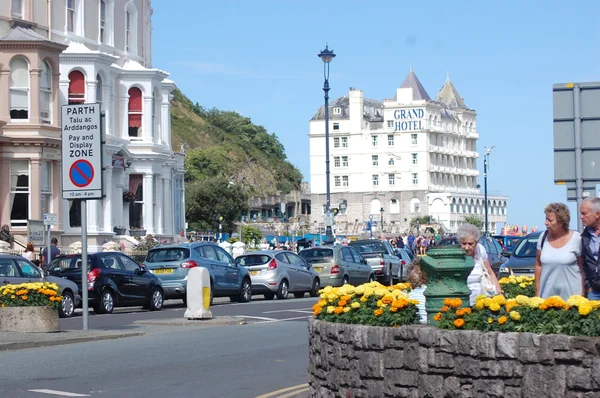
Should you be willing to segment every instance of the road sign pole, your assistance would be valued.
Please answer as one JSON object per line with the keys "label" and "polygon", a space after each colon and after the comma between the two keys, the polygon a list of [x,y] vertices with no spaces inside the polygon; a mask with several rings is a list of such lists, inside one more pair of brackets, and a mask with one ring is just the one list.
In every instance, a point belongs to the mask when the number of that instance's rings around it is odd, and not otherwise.
{"label": "road sign pole", "polygon": [[81,200],[81,221],[82,243],[82,258],[81,275],[82,289],[81,293],[82,297],[83,321],[83,330],[88,330],[88,284],[87,275],[88,271],[87,250],[88,243],[87,242],[87,205],[86,200]]}
{"label": "road sign pole", "polygon": [[[47,249],[46,257],[45,262],[46,260],[49,265],[51,258],[51,225],[48,225],[47,228],[47,236],[46,243]],[[41,266],[42,270],[43,269],[46,264],[42,263]]]}
{"label": "road sign pole", "polygon": [[[577,213],[580,210],[583,198],[582,151],[581,122],[580,97],[581,93],[581,87],[576,84],[573,88],[574,123],[575,155],[575,167],[576,189],[576,193]],[[578,224],[578,231],[583,232],[583,227],[581,218],[577,216]]]}

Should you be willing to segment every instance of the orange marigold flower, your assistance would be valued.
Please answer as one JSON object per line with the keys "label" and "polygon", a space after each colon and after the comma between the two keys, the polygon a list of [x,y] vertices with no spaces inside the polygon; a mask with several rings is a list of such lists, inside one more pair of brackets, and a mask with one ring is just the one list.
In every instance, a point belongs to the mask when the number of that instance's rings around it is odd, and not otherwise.
{"label": "orange marigold flower", "polygon": [[29,298],[28,297],[27,295],[24,295],[20,298],[23,298],[21,299],[25,301]]}
{"label": "orange marigold flower", "polygon": [[503,324],[507,322],[508,318],[506,316],[502,316],[498,318],[498,322],[499,324]]}
{"label": "orange marigold flower", "polygon": [[455,327],[460,328],[463,326],[464,326],[465,321],[462,319],[456,319],[453,323]]}
{"label": "orange marigold flower", "polygon": [[317,307],[313,309],[314,311],[314,315],[317,316],[322,312],[322,307],[319,306],[315,306]]}
{"label": "orange marigold flower", "polygon": [[339,315],[339,314],[343,313],[343,309],[345,308],[339,306],[335,308],[334,313]]}
{"label": "orange marigold flower", "polygon": [[472,313],[472,309],[467,307],[465,308],[463,308],[463,314],[470,314]]}
{"label": "orange marigold flower", "polygon": [[341,300],[347,301],[351,300],[351,296],[349,295],[343,295],[345,296],[341,296]]}
{"label": "orange marigold flower", "polygon": [[390,308],[390,312],[395,313],[398,311],[398,307],[392,306]]}
{"label": "orange marigold flower", "polygon": [[434,318],[434,322],[435,320],[436,322],[441,320],[442,316],[442,314],[443,313],[439,312],[434,316],[433,320]]}
{"label": "orange marigold flower", "polygon": [[451,304],[452,299],[448,298],[445,298],[443,304],[447,306],[450,306]]}
{"label": "orange marigold flower", "polygon": [[461,306],[462,304],[462,300],[458,298],[454,298],[456,299],[452,299],[452,303],[449,305],[453,308],[457,308]]}
{"label": "orange marigold flower", "polygon": [[394,301],[392,297],[386,296],[387,297],[383,297],[381,301],[385,304],[390,304]]}
{"label": "orange marigold flower", "polygon": [[375,310],[374,311],[374,315],[377,316],[377,317],[382,315],[383,314],[383,310],[381,309],[377,309]]}
{"label": "orange marigold flower", "polygon": [[408,304],[409,302],[405,298],[401,297],[392,302],[392,305],[401,309],[401,308],[405,308]]}
{"label": "orange marigold flower", "polygon": [[347,301],[342,299],[342,301],[341,299],[338,303],[338,306],[342,307],[346,306],[347,302]]}
{"label": "orange marigold flower", "polygon": [[440,310],[442,312],[447,312],[449,308],[447,308],[449,307],[444,305]]}

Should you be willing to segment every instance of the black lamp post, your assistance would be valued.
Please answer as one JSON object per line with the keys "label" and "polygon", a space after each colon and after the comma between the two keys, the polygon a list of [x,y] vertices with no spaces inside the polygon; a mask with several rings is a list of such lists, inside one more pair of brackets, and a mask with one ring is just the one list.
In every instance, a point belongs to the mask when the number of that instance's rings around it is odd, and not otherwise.
{"label": "black lamp post", "polygon": [[384,213],[384,208],[382,207],[380,209],[380,213],[381,217],[380,218],[381,228],[381,232],[383,235],[384,221],[383,215]]}
{"label": "black lamp post", "polygon": [[325,138],[326,186],[326,206],[325,213],[326,235],[326,239],[325,244],[331,244],[334,240],[332,232],[332,219],[330,207],[330,171],[329,148],[329,115],[328,102],[329,98],[328,94],[330,89],[329,84],[329,64],[336,55],[334,54],[333,50],[329,50],[326,44],[326,49],[322,50],[318,55],[324,63],[324,85],[323,87],[325,103]]}
{"label": "black lamp post", "polygon": [[489,235],[488,212],[488,206],[487,183],[487,175],[488,159],[491,152],[494,149],[495,145],[489,148],[485,147],[486,149],[484,156],[484,193],[485,215],[485,235],[487,236]]}

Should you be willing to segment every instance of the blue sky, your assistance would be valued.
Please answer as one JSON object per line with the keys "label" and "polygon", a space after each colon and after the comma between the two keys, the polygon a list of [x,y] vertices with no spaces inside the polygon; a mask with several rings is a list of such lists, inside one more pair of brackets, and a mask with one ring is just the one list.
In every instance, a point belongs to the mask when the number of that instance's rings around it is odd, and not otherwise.
{"label": "blue sky", "polygon": [[[330,97],[334,99],[347,93],[349,86],[362,89],[366,98],[379,100],[392,97],[408,72],[410,62],[429,95],[434,97],[444,82],[447,72],[468,106],[476,110],[479,135],[478,149],[482,155],[485,146],[495,145],[488,172],[488,191],[509,196],[508,223],[543,227],[544,217],[543,208],[549,202],[566,202],[565,188],[553,184],[552,83],[599,81],[600,40],[600,2],[594,0],[570,2],[548,0],[508,1],[405,2],[393,1],[366,2],[362,1],[222,1],[218,2],[179,0],[154,0],[153,65],[169,72],[184,94],[205,107],[236,111],[276,134],[285,147],[288,158],[309,180],[308,121],[323,103],[322,63],[316,54],[328,44],[338,55],[331,64]],[[575,205],[571,204],[572,228],[577,227]],[[483,186],[483,155],[478,162],[481,173],[479,183]]]}

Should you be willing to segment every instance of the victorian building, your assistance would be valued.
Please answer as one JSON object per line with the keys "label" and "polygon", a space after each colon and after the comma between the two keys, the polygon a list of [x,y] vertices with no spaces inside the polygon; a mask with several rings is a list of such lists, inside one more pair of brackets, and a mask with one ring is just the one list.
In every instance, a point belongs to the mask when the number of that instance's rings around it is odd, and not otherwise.
{"label": "victorian building", "polygon": [[[431,98],[412,69],[392,98],[381,101],[363,98],[363,91],[351,88],[348,94],[329,103],[331,207],[340,210],[335,220],[338,233],[360,233],[370,221],[373,230],[393,233],[408,232],[411,219],[429,215],[448,232],[455,232],[466,215],[484,216],[485,208],[484,196],[479,188],[476,162],[479,155],[476,144],[479,137],[476,121],[476,112],[468,107],[450,80],[446,80],[435,99]],[[310,154],[311,194],[314,228],[322,225],[326,199],[324,106],[310,120]],[[495,231],[497,222],[506,222],[507,196],[488,195],[489,229]]]}
{"label": "victorian building", "polygon": [[183,154],[174,152],[171,146],[170,100],[175,85],[168,77],[168,73],[152,66],[152,9],[150,0],[84,0],[66,0],[46,1],[32,0],[2,0],[9,6],[0,8],[0,223],[10,225],[12,233],[22,242],[26,242],[28,220],[41,220],[45,212],[58,214],[58,224],[52,231],[64,246],[81,239],[81,204],[78,200],[69,201],[61,199],[61,137],[60,106],[65,104],[100,103],[104,116],[103,121],[105,140],[103,148],[104,196],[102,200],[88,201],[87,228],[90,246],[93,250],[122,230],[143,230],[160,238],[170,238],[185,224],[184,213]]}

